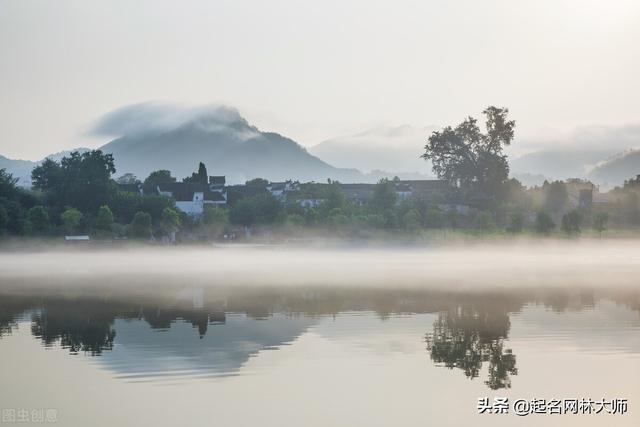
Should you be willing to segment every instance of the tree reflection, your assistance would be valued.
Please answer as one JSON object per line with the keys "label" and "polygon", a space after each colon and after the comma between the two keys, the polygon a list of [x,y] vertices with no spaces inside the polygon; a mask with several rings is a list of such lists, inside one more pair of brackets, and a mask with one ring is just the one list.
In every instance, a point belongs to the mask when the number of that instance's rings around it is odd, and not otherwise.
{"label": "tree reflection", "polygon": [[[170,330],[178,321],[193,325],[193,335],[203,339],[208,332],[224,336],[230,344],[225,349],[232,353],[244,354],[242,348],[247,347],[246,337],[236,340],[232,323],[236,314],[245,314],[248,319],[260,320],[258,329],[244,330],[257,348],[267,342],[283,343],[303,330],[295,326],[289,331],[286,319],[273,322],[278,332],[270,331],[268,322],[277,314],[292,318],[303,316],[318,317],[347,312],[373,312],[382,320],[399,314],[438,313],[432,332],[426,334],[426,343],[431,359],[435,364],[461,370],[469,378],[478,378],[486,368],[486,385],[493,390],[510,388],[512,375],[517,375],[516,357],[506,345],[510,329],[510,316],[529,304],[541,305],[559,312],[593,306],[599,300],[605,297],[640,311],[640,298],[636,290],[596,292],[592,289],[516,289],[481,292],[450,292],[439,289],[423,289],[343,287],[311,287],[211,286],[198,290],[180,284],[115,287],[74,287],[72,292],[54,292],[49,289],[29,295],[25,292],[18,295],[0,295],[0,336],[11,334],[22,315],[31,315],[31,332],[46,346],[59,344],[73,353],[83,352],[96,356],[113,349],[117,340],[116,328],[123,327],[117,320],[145,322],[152,331]],[[199,341],[188,337],[175,343],[195,353]],[[264,335],[276,335],[276,339],[262,340]]]}
{"label": "tree reflection", "polygon": [[516,358],[510,349],[505,349],[505,342],[510,326],[509,316],[503,307],[497,306],[490,310],[485,307],[481,309],[465,306],[459,306],[452,310],[440,313],[433,327],[433,332],[426,335],[427,348],[433,361],[437,364],[441,364],[451,369],[456,368],[461,369],[468,378],[477,378],[484,363],[488,362],[488,378],[485,382],[490,389],[510,388],[511,384],[510,375],[517,375]]}
{"label": "tree reflection", "polygon": [[50,346],[59,341],[62,348],[68,348],[70,352],[75,354],[83,352],[93,355],[99,355],[105,350],[112,350],[116,333],[112,326],[115,319],[115,314],[111,308],[103,303],[97,303],[89,301],[53,301],[47,303],[43,308],[33,315],[31,329],[33,335],[41,339],[46,346]]}

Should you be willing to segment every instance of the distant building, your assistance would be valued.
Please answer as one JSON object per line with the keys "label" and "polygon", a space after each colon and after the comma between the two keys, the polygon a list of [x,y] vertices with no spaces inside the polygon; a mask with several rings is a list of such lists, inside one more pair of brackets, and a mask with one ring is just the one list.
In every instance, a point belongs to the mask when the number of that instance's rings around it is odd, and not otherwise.
{"label": "distant building", "polygon": [[177,209],[193,217],[199,217],[203,215],[205,206],[225,206],[227,203],[227,194],[225,185],[226,181],[224,176],[211,176],[209,179],[209,184],[195,183],[170,183],[158,184],[157,190],[160,195],[171,197],[175,200]]}
{"label": "distant building", "polygon": [[68,235],[66,236],[65,237],[65,243],[86,243],[90,242],[90,237],[87,235]]}
{"label": "distant building", "polygon": [[[444,203],[452,196],[452,188],[446,181],[440,180],[396,180],[390,181],[394,186],[397,197],[399,201],[413,198],[433,203]],[[376,184],[368,184],[357,183],[353,184],[340,184],[340,187],[345,195],[346,199],[361,205],[368,203],[373,197]]]}
{"label": "distant building", "polygon": [[569,205],[572,208],[591,209],[593,200],[593,195],[598,192],[598,187],[589,181],[578,178],[571,178],[566,180],[565,184],[567,189]]}
{"label": "distant building", "polygon": [[301,207],[306,208],[315,208],[321,205],[326,200],[322,199],[299,199],[298,202]]}
{"label": "distant building", "polygon": [[[410,197],[430,202],[441,201],[452,196],[453,189],[445,180],[401,180],[396,182],[397,187],[402,190],[403,196]],[[409,193],[406,196],[407,188]]]}
{"label": "distant building", "polygon": [[346,199],[359,205],[367,204],[373,197],[375,186],[375,184],[370,184],[354,183],[352,184],[339,184],[341,189],[344,194]]}
{"label": "distant building", "polygon": [[283,182],[272,182],[267,185],[266,188],[271,194],[273,196],[279,200],[284,201],[286,198],[287,194],[299,190],[299,181],[294,181],[288,180]]}

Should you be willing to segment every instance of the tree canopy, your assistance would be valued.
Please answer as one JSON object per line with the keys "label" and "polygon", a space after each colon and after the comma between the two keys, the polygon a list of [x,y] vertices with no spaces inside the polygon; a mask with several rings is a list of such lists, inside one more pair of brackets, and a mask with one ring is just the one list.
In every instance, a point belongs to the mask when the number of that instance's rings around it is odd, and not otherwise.
{"label": "tree canopy", "polygon": [[479,191],[491,196],[499,197],[502,185],[507,181],[509,172],[507,157],[503,152],[504,147],[510,145],[514,136],[515,121],[507,119],[509,109],[490,106],[483,111],[486,130],[483,134],[475,118],[469,117],[454,128],[449,125],[442,130],[433,132],[425,146],[425,151],[421,157],[432,162],[433,172],[441,179],[445,180],[454,186],[468,190]]}
{"label": "tree canopy", "polygon": [[73,152],[59,162],[47,158],[42,164],[34,168],[32,172],[33,187],[44,192],[50,204],[58,207],[71,206],[83,211],[95,213],[110,197],[116,191],[111,176],[115,171],[114,160],[112,154],[105,154],[99,150],[93,150],[82,153]]}

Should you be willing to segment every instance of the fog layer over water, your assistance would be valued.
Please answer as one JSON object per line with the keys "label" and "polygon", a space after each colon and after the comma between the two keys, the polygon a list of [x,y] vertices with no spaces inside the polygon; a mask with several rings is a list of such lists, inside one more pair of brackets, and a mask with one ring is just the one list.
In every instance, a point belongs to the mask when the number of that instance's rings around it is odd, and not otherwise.
{"label": "fog layer over water", "polygon": [[274,285],[332,285],[402,287],[445,287],[449,289],[476,289],[480,286],[493,287],[599,285],[605,282],[619,286],[633,286],[640,275],[640,241],[589,240],[585,241],[544,241],[505,243],[474,243],[435,247],[390,247],[378,248],[345,246],[331,247],[261,246],[176,247],[97,249],[93,247],[50,250],[0,252],[0,274],[5,278],[32,281],[45,280],[52,286],[62,280],[101,278],[128,278],[152,282],[159,277],[180,279],[203,285],[213,284]]}

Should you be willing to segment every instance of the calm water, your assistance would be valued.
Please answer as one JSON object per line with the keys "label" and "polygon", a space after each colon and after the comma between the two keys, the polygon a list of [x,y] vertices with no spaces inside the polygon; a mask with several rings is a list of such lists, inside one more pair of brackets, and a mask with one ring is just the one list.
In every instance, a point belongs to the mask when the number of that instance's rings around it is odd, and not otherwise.
{"label": "calm water", "polygon": [[[226,284],[200,277],[118,276],[89,279],[91,267],[80,275],[66,272],[28,277],[4,277],[0,287],[0,401],[4,423],[11,424],[11,414],[37,416],[40,411],[60,425],[266,425],[270,426],[333,425],[560,425],[640,425],[640,290],[617,278],[600,286],[505,286],[476,289],[410,284],[388,287],[342,284],[259,285]],[[478,414],[479,397],[519,399],[628,399],[627,414],[544,415]]]}

